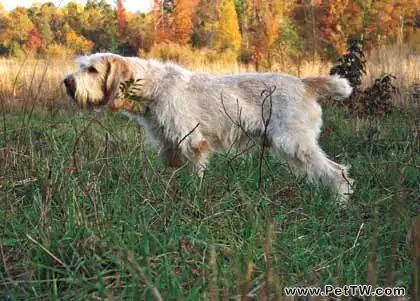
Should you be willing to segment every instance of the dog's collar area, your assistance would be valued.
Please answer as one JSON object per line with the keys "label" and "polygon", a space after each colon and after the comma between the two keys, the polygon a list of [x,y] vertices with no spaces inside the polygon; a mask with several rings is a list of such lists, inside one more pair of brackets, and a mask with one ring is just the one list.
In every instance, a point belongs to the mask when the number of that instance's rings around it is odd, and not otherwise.
{"label": "dog's collar area", "polygon": [[138,95],[140,91],[142,84],[143,79],[135,79],[134,77],[130,77],[128,80],[120,82],[119,87],[118,97],[109,105],[110,110],[114,112],[118,111],[123,110],[135,115],[146,115],[150,110],[150,106],[149,108],[150,101],[147,99]]}
{"label": "dog's collar area", "polygon": [[147,114],[150,110],[149,106],[150,102],[145,99],[137,97],[135,98],[130,97],[130,98],[123,97],[113,101],[113,103],[109,105],[109,109],[113,112],[117,112],[121,110],[124,110],[132,114],[137,115],[143,115]]}

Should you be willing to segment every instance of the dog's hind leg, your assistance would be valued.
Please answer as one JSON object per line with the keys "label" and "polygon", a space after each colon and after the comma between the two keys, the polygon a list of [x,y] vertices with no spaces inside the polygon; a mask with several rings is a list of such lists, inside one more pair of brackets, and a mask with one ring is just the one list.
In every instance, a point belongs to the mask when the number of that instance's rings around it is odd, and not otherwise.
{"label": "dog's hind leg", "polygon": [[294,133],[290,135],[283,135],[273,138],[273,146],[280,155],[289,162],[293,171],[299,174],[306,174],[310,181],[318,181],[330,187],[334,192],[338,194],[339,199],[343,202],[347,201],[348,197],[352,192],[352,188],[353,180],[348,177],[348,167],[339,164],[327,158],[325,154],[319,146],[315,138],[307,133]]}
{"label": "dog's hind leg", "polygon": [[193,150],[192,158],[192,162],[194,170],[198,173],[200,179],[199,186],[199,190],[201,190],[203,180],[204,176],[204,173],[210,152],[209,142],[205,139],[201,139],[195,143],[192,143],[192,152]]}

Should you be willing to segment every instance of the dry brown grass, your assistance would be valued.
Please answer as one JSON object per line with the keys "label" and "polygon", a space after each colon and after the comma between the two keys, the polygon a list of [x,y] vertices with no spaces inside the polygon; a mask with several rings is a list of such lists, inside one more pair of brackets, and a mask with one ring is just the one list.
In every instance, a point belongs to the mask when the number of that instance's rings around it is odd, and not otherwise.
{"label": "dry brown grass", "polygon": [[[7,59],[0,59],[0,97],[2,108],[17,109],[35,106],[35,108],[54,105],[58,103],[64,103],[66,98],[61,84],[64,74],[76,68],[71,59],[65,60],[61,59],[41,60],[29,59],[25,60]],[[393,47],[372,53],[369,58],[367,65],[368,74],[363,78],[363,88],[372,83],[374,79],[384,73],[394,74],[397,78],[396,83],[401,92],[395,99],[396,104],[409,104],[408,88],[411,84],[420,82],[420,55],[402,47]],[[227,74],[256,71],[253,66],[237,63],[230,54],[221,55],[220,60],[216,59],[214,53],[190,50],[184,57],[180,55],[175,58],[182,65],[196,71],[207,72],[217,74]],[[288,64],[287,66],[273,65],[272,71],[288,73],[302,77],[328,74],[332,64],[319,61],[302,62],[298,65]],[[149,55],[149,57],[166,55],[164,53],[157,52]],[[171,59],[173,54],[166,59]]]}
{"label": "dry brown grass", "polygon": [[406,86],[420,81],[420,53],[414,52],[408,48],[399,46],[395,46],[390,48],[378,50],[370,55],[367,66],[368,73],[367,80],[377,77],[384,73],[390,73],[396,76],[400,86]]}
{"label": "dry brown grass", "polygon": [[71,61],[57,60],[39,60],[29,59],[25,60],[5,59],[0,59],[0,98],[3,108],[14,109],[18,109],[32,107],[41,107],[53,105],[64,102],[65,96],[62,84],[62,79],[65,73],[73,69],[74,65]]}
{"label": "dry brown grass", "polygon": [[420,54],[407,47],[397,45],[393,47],[381,49],[372,53],[369,57],[367,64],[367,76],[364,77],[362,85],[364,87],[373,83],[374,79],[386,73],[396,76],[395,84],[399,91],[398,95],[394,99],[393,101],[395,105],[405,105],[410,103],[410,93],[409,88],[414,84],[420,84]]}

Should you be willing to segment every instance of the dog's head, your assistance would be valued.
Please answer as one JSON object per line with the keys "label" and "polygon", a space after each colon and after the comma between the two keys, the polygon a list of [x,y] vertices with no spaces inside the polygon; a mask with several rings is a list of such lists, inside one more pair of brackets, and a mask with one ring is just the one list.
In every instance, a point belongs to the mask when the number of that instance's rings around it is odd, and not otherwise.
{"label": "dog's head", "polygon": [[102,106],[112,104],[116,99],[120,97],[119,92],[120,83],[126,82],[132,78],[133,72],[130,66],[125,58],[111,53],[100,53],[84,57],[80,57],[75,61],[79,64],[79,69],[65,76],[64,83],[67,93],[74,102],[84,108],[98,108]]}

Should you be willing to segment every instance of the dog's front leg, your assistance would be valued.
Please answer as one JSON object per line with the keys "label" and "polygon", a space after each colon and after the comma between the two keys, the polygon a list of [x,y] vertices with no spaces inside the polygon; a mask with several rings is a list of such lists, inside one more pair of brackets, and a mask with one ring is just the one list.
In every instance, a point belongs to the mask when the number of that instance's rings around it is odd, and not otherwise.
{"label": "dog's front leg", "polygon": [[184,163],[183,161],[181,152],[179,148],[172,145],[165,145],[160,149],[159,154],[159,156],[165,167],[170,168],[178,168],[182,167]]}

